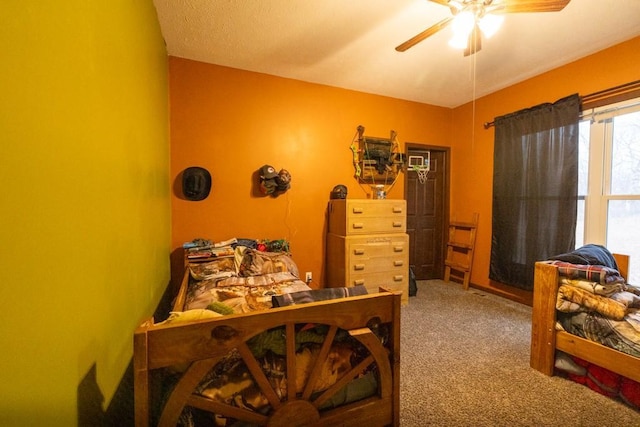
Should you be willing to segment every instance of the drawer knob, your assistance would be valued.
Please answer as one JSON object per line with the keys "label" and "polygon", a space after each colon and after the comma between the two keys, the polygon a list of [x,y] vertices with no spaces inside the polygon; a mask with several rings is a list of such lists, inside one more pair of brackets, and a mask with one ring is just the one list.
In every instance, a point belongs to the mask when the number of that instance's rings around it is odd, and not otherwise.
{"label": "drawer knob", "polygon": [[394,281],[399,282],[397,281],[402,281],[403,279],[403,275],[395,275],[393,278]]}
{"label": "drawer knob", "polygon": [[393,248],[394,252],[403,252],[403,247],[401,246],[396,246]]}
{"label": "drawer knob", "polygon": [[353,228],[356,229],[360,229],[364,228],[364,227],[363,223],[353,223]]}
{"label": "drawer knob", "polygon": [[365,269],[365,265],[363,264],[355,264],[354,266],[354,270],[359,271],[360,271]]}
{"label": "drawer knob", "polygon": [[393,213],[402,213],[402,207],[396,206],[394,206],[393,209]]}
{"label": "drawer knob", "polygon": [[363,255],[365,254],[365,250],[363,249],[354,249],[354,255]]}
{"label": "drawer knob", "polygon": [[398,228],[398,227],[402,227],[402,222],[396,221],[397,222],[393,222],[393,227]]}
{"label": "drawer knob", "polygon": [[352,211],[354,214],[358,214],[363,213],[363,208],[359,207],[353,207]]}
{"label": "drawer knob", "polygon": [[365,282],[364,279],[357,279],[353,281],[354,286],[360,285],[364,285]]}
{"label": "drawer knob", "polygon": [[395,260],[394,262],[394,266],[402,266],[404,264],[402,260]]}

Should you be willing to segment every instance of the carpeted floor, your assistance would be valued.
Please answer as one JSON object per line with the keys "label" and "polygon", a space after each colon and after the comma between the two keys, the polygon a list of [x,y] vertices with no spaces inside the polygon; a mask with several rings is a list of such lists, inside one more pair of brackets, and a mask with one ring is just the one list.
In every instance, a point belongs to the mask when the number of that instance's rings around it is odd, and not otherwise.
{"label": "carpeted floor", "polygon": [[640,413],[623,404],[600,395],[583,386],[559,377],[547,377],[529,367],[530,324],[531,308],[475,289],[464,291],[461,284],[433,280],[418,282],[418,292],[402,310],[401,373],[401,423],[402,427],[425,426],[610,426],[627,427],[640,426]]}

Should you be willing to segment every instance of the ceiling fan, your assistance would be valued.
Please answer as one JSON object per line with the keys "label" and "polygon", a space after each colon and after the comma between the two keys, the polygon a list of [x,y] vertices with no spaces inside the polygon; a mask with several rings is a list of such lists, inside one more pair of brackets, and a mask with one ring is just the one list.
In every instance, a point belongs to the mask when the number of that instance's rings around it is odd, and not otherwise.
{"label": "ceiling fan", "polygon": [[554,12],[561,11],[571,0],[428,0],[450,8],[452,16],[444,19],[396,47],[396,51],[403,52],[451,24],[454,30],[454,37],[450,43],[456,47],[464,48],[464,56],[472,55],[481,49],[481,31],[486,37],[490,37],[490,33],[496,31],[502,19],[500,15],[510,13],[545,12]]}

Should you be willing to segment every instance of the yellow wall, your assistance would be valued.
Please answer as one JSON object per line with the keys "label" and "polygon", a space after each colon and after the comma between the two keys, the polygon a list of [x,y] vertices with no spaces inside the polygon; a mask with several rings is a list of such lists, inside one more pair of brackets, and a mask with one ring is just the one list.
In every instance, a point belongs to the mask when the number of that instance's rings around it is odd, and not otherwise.
{"label": "yellow wall", "polygon": [[[325,213],[331,189],[338,184],[347,184],[350,198],[367,198],[367,193],[355,181],[350,146],[359,124],[365,127],[365,135],[389,138],[391,129],[396,131],[403,150],[405,142],[449,146],[451,130],[451,109],[443,108],[313,84],[176,58],[170,58],[171,136],[171,175],[175,185],[172,200],[172,248],[180,248],[182,244],[200,236],[218,241],[236,237],[276,239],[285,238],[291,240],[291,250],[301,272],[312,271],[316,286],[323,283],[324,257]],[[203,201],[187,201],[180,198],[180,173],[189,166],[203,166],[211,172],[213,182],[211,195]],[[263,197],[253,191],[257,179],[255,172],[264,164],[289,170],[292,176],[291,189],[278,197]],[[403,175],[388,194],[388,198],[404,198]],[[174,271],[179,271],[180,250],[176,250]]]}
{"label": "yellow wall", "polygon": [[454,109],[454,131],[452,135],[452,167],[451,213],[470,217],[472,211],[480,212],[480,218],[471,281],[477,285],[498,291],[523,296],[522,292],[489,281],[489,267],[491,244],[491,231],[494,128],[484,130],[483,123],[492,121],[495,117],[546,102],[552,102],[574,93],[585,95],[640,79],[640,37],[638,37],[541,75],[479,99],[475,103],[475,116],[472,103]]}
{"label": "yellow wall", "polygon": [[113,0],[105,2],[89,2],[82,0],[8,0],[1,2],[0,49],[3,58],[0,67],[0,127],[1,131],[0,180],[3,190],[0,200],[0,298],[2,305],[0,368],[0,426],[70,426],[78,423],[78,385],[95,369],[97,393],[107,406],[132,356],[132,332],[143,317],[151,314],[169,280],[170,227],[167,59],[152,1]]}

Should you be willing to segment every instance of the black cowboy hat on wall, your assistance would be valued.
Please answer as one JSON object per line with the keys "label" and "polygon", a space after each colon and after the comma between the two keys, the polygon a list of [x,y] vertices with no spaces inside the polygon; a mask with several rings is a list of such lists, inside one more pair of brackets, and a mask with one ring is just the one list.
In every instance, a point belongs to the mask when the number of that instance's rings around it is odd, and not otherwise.
{"label": "black cowboy hat on wall", "polygon": [[185,199],[193,201],[200,201],[205,199],[209,194],[211,189],[212,181],[210,173],[205,168],[195,166],[187,168],[183,171],[182,182],[182,188]]}

